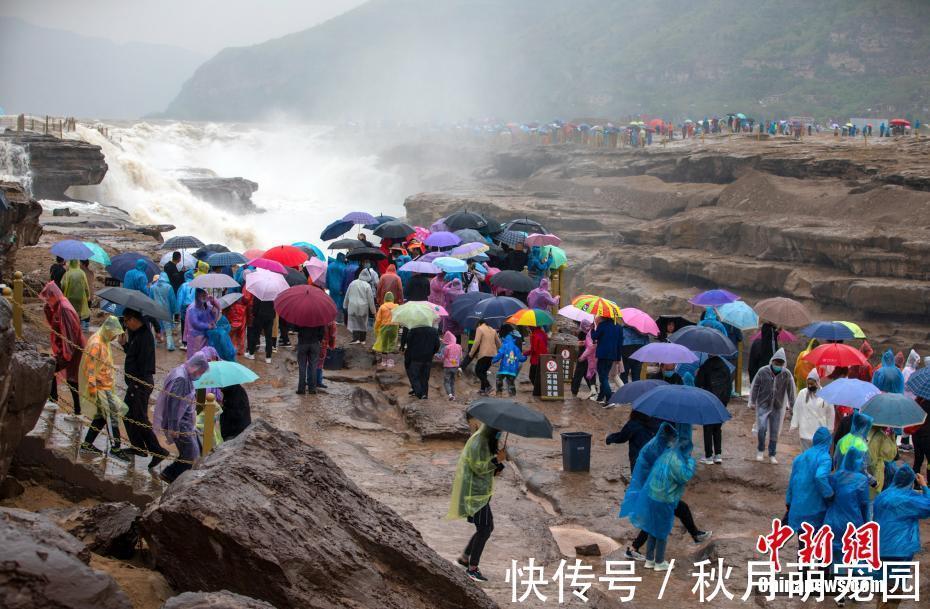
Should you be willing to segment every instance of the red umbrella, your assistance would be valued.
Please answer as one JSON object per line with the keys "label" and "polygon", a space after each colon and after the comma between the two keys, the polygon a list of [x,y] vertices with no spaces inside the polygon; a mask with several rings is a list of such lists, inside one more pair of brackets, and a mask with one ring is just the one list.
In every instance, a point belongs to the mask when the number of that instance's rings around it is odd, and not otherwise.
{"label": "red umbrella", "polygon": [[304,327],[324,326],[336,319],[337,312],[334,302],[323,290],[315,286],[306,284],[291,287],[283,291],[275,298],[274,307],[281,318],[290,323]]}
{"label": "red umbrella", "polygon": [[308,255],[303,251],[296,247],[288,245],[279,245],[265,251],[261,258],[275,261],[287,267],[297,267],[308,259]]}
{"label": "red umbrella", "polygon": [[889,124],[893,126],[909,126],[912,124],[905,119],[901,118],[896,118],[889,121]]}
{"label": "red umbrella", "polygon": [[664,127],[664,121],[661,119],[658,118],[650,120],[647,124],[648,124],[648,126],[658,129]]}
{"label": "red umbrella", "polygon": [[863,365],[868,364],[868,361],[860,351],[848,345],[836,343],[830,343],[818,347],[813,350],[804,357],[805,360],[817,366],[826,366],[845,367]]}

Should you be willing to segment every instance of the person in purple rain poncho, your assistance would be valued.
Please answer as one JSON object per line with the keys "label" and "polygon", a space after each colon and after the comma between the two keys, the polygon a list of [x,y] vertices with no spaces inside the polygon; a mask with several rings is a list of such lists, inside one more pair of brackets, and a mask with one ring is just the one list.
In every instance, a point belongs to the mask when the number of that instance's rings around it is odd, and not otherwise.
{"label": "person in purple rain poncho", "polygon": [[194,303],[189,306],[186,313],[184,336],[187,346],[188,360],[190,358],[208,344],[207,331],[214,328],[221,313],[221,309],[217,301],[200,288],[196,290]]}
{"label": "person in purple rain poncho", "polygon": [[552,306],[558,306],[561,297],[553,297],[550,291],[550,284],[548,278],[542,278],[538,287],[529,292],[527,302],[528,308],[534,309],[548,310]]}
{"label": "person in purple rain poncho", "polygon": [[[179,452],[179,459],[194,462],[200,455],[200,447],[196,432],[196,411],[194,401],[195,390],[193,383],[207,371],[209,364],[203,353],[195,353],[191,358],[171,371],[164,381],[163,390],[159,395],[154,412],[154,428],[164,433],[166,440],[176,446]],[[185,471],[191,468],[193,464],[176,460],[162,471],[160,476],[169,483],[173,481]]]}

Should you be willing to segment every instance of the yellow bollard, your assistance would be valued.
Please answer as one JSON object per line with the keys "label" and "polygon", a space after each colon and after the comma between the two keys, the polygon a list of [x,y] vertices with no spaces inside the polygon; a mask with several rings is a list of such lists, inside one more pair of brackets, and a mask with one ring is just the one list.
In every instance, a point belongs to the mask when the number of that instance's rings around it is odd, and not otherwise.
{"label": "yellow bollard", "polygon": [[207,393],[203,411],[204,420],[203,441],[203,455],[206,456],[213,450],[214,446],[216,404],[216,400],[213,393]]}
{"label": "yellow bollard", "polygon": [[17,338],[22,339],[23,337],[22,325],[23,317],[23,301],[24,285],[22,272],[17,271],[14,273],[13,286],[13,297],[12,301],[13,309],[13,322],[15,333]]}
{"label": "yellow bollard", "polygon": [[739,341],[737,347],[738,347],[737,358],[737,365],[735,373],[736,374],[735,381],[735,388],[737,395],[742,395],[742,379],[743,357],[743,341]]}

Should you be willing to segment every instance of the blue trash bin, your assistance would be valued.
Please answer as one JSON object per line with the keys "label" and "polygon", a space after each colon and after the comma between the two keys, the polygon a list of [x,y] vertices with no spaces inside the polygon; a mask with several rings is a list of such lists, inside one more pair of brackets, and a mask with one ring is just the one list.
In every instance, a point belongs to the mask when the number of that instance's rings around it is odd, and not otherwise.
{"label": "blue trash bin", "polygon": [[562,448],[563,471],[573,472],[590,471],[591,442],[592,434],[585,432],[561,432]]}

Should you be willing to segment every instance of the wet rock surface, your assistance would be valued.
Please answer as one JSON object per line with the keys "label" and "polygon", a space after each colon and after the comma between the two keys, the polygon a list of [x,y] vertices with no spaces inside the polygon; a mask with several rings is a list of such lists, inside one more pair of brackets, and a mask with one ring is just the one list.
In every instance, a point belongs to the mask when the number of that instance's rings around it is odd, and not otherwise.
{"label": "wet rock surface", "polygon": [[194,168],[182,170],[179,181],[197,197],[211,204],[232,212],[251,213],[262,211],[251,200],[252,195],[258,190],[259,186],[256,182],[240,177],[221,177],[211,170]]}
{"label": "wet rock surface", "polygon": [[445,439],[467,439],[471,433],[465,418],[465,405],[458,402],[451,402],[444,398],[438,397],[435,399],[414,401],[404,405],[402,409],[405,420],[420,436],[422,440]]}
{"label": "wet rock surface", "polygon": [[276,609],[272,604],[224,590],[215,592],[186,592],[169,599],[162,605],[161,609]]}
{"label": "wet rock surface", "polygon": [[77,185],[95,185],[102,181],[108,169],[101,147],[78,140],[60,139],[54,136],[26,132],[22,133],[6,132],[0,133],[0,137],[23,147],[28,155],[32,180],[31,188],[32,194],[36,199],[48,199],[62,201],[70,199],[64,192],[70,187]]}
{"label": "wet rock surface", "polygon": [[89,507],[78,507],[63,509],[46,510],[42,512],[63,529],[83,542],[88,549],[96,553],[128,560],[134,554],[139,538],[139,534],[137,521],[140,514],[139,508],[127,502],[103,503]]}
{"label": "wet rock surface", "polygon": [[44,516],[23,510],[0,508],[0,543],[3,559],[0,563],[0,605],[6,609],[33,609],[43,607],[59,609],[130,609],[131,605],[125,594],[110,576],[89,567],[90,553],[80,541],[63,531]]}
{"label": "wet rock surface", "polygon": [[4,238],[0,239],[0,272],[5,282],[9,283],[15,270],[16,260],[16,253],[20,248],[36,244],[42,233],[42,228],[39,221],[42,209],[36,201],[32,200],[20,184],[13,182],[0,182],[0,190],[7,205],[0,205],[0,233]]}
{"label": "wet rock surface", "polygon": [[177,588],[205,590],[231,588],[236,592],[271,602],[277,607],[496,607],[495,603],[425,544],[415,528],[353,484],[324,453],[300,441],[296,435],[275,428],[265,421],[257,421],[234,441],[225,443],[196,469],[183,475],[144,514],[141,528],[159,568]]}

